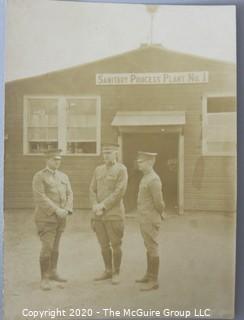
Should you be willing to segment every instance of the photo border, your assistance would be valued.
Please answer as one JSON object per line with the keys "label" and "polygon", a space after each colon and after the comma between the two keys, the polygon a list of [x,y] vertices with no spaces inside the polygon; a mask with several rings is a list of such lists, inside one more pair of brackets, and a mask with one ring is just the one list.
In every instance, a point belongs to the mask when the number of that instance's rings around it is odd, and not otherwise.
{"label": "photo border", "polygon": [[[237,108],[238,112],[237,127],[237,140],[238,142],[237,149],[237,229],[236,264],[236,294],[235,305],[236,309],[235,319],[239,320],[243,319],[244,313],[244,277],[243,273],[244,267],[244,217],[242,212],[244,211],[244,198],[241,193],[244,187],[244,144],[241,139],[244,135],[244,109],[240,106],[244,105],[244,67],[243,63],[244,51],[244,0],[217,1],[209,0],[202,1],[190,0],[173,0],[169,1],[159,0],[154,1],[130,0],[99,1],[93,0],[88,1],[76,0],[68,0],[76,2],[118,3],[139,4],[186,5],[236,5],[237,40]],[[3,190],[4,172],[3,168],[4,160],[4,64],[5,50],[4,46],[5,40],[5,31],[6,19],[5,15],[6,9],[6,0],[0,0],[0,157],[0,213],[0,267],[2,271],[0,275],[0,318],[3,318],[3,229],[4,225],[3,210]],[[69,1],[67,0],[55,0],[58,1]]]}

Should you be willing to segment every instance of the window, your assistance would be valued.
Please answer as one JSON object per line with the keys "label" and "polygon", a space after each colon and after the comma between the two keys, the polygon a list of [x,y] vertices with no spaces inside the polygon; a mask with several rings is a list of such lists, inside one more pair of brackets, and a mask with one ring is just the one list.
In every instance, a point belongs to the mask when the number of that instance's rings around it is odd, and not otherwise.
{"label": "window", "polygon": [[235,97],[231,96],[207,96],[203,98],[203,111],[202,146],[203,154],[206,155],[222,156],[235,155],[236,153],[236,102]]}
{"label": "window", "polygon": [[98,97],[40,97],[26,96],[24,99],[24,154],[40,154],[49,149],[56,148],[62,149],[64,154],[71,155],[95,155],[100,153],[100,101]]}

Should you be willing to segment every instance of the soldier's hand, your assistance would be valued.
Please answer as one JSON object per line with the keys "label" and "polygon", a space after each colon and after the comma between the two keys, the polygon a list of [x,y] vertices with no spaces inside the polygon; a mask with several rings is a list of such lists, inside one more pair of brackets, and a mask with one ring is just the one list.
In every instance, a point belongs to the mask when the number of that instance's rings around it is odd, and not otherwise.
{"label": "soldier's hand", "polygon": [[102,203],[98,203],[100,204],[97,204],[96,208],[96,212],[99,211],[103,211],[104,209],[104,204]]}
{"label": "soldier's hand", "polygon": [[163,219],[164,221],[167,217],[167,215],[164,210],[161,214],[162,221]]}
{"label": "soldier's hand", "polygon": [[60,208],[59,207],[56,211],[56,215],[61,218],[64,218],[68,215],[68,211],[64,209]]}
{"label": "soldier's hand", "polygon": [[99,216],[103,214],[104,206],[102,203],[98,203],[100,204],[93,205],[92,209],[93,213],[94,213]]}
{"label": "soldier's hand", "polygon": [[103,210],[97,210],[96,213],[97,216],[101,216],[103,214]]}

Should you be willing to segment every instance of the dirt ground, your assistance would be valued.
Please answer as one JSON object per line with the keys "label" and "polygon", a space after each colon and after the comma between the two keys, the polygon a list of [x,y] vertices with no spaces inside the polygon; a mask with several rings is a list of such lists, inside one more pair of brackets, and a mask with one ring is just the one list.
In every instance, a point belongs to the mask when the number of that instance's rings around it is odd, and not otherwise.
{"label": "dirt ground", "polygon": [[[11,320],[34,319],[31,315],[27,317],[22,315],[23,309],[34,310],[53,310],[57,308],[67,311],[65,318],[56,314],[56,319],[81,319],[81,316],[73,317],[69,314],[71,308],[93,308],[92,318],[105,316],[100,312],[102,308],[111,308],[116,311],[124,308],[160,310],[162,318],[162,310],[166,309],[175,310],[191,310],[191,317],[194,309],[211,309],[211,318],[231,318],[233,313],[234,297],[234,291],[235,223],[233,216],[221,214],[205,213],[193,213],[182,216],[171,216],[162,223],[160,238],[161,263],[160,270],[160,289],[149,292],[143,292],[139,291],[140,286],[134,282],[135,278],[144,274],[145,268],[145,253],[136,218],[126,218],[126,225],[123,246],[123,256],[121,276],[121,283],[116,286],[111,285],[110,280],[95,283],[92,278],[103,271],[103,264],[95,235],[91,230],[89,224],[88,212],[78,211],[70,217],[61,244],[61,254],[59,266],[59,272],[69,280],[62,289],[55,282],[51,291],[47,292],[41,291],[39,287],[39,257],[40,243],[36,233],[33,216],[31,211],[18,211],[5,212],[5,257],[4,320]],[[36,319],[51,319],[51,316],[43,317],[38,316]],[[185,318],[179,315],[179,319]]]}

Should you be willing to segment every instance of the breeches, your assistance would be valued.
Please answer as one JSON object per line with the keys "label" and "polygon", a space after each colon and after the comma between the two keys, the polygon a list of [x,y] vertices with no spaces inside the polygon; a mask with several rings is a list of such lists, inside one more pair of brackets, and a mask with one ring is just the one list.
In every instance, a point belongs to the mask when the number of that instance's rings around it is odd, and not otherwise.
{"label": "breeches", "polygon": [[59,251],[59,247],[61,236],[64,230],[65,223],[65,219],[59,219],[61,220],[56,223],[38,222],[36,222],[38,232],[42,245],[40,256],[43,257],[51,257],[51,256],[53,252],[57,252]]}
{"label": "breeches", "polygon": [[107,221],[97,220],[95,222],[95,227],[94,225],[96,235],[102,251],[104,251],[108,250],[112,246],[113,251],[114,253],[119,252],[121,251],[122,237],[123,239],[124,229],[124,222],[120,220]]}
{"label": "breeches", "polygon": [[159,234],[160,226],[161,225],[149,222],[148,222],[146,223],[141,223],[140,226],[141,233],[143,238],[146,249],[148,253],[151,257],[154,257],[159,256]]}

